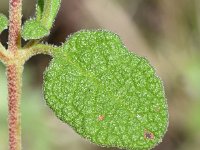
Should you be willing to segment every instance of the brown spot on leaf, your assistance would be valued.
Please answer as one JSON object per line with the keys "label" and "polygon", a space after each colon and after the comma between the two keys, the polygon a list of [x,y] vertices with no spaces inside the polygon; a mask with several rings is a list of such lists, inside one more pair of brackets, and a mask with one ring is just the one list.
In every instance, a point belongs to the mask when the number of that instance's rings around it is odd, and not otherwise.
{"label": "brown spot on leaf", "polygon": [[154,138],[154,134],[152,132],[145,130],[144,133],[144,138],[147,139],[153,140]]}
{"label": "brown spot on leaf", "polygon": [[99,115],[98,118],[99,122],[100,121],[104,120],[105,117],[103,115]]}

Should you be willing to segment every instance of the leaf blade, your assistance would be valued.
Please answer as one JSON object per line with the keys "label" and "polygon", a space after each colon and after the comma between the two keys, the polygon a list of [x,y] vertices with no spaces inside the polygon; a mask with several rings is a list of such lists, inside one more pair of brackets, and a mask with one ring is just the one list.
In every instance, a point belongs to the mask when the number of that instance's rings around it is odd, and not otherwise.
{"label": "leaf blade", "polygon": [[42,19],[44,8],[44,0],[38,0],[36,6],[36,20],[39,21]]}
{"label": "leaf blade", "polygon": [[22,32],[22,37],[26,40],[35,39],[39,39],[44,37],[48,35],[49,35],[49,30],[48,30],[37,21],[35,19],[31,19],[31,20],[26,21],[23,27]]}
{"label": "leaf blade", "polygon": [[[25,22],[25,23],[23,26],[22,33],[22,37],[26,40],[40,39],[50,34],[50,30],[52,27],[57,14],[60,7],[61,0],[38,0],[36,6],[36,17]],[[34,29],[33,27],[33,23],[35,27]],[[37,23],[38,27],[35,26]],[[37,31],[38,33],[38,34],[36,33]]]}
{"label": "leaf blade", "polygon": [[0,13],[0,34],[3,30],[7,29],[8,25],[8,20],[6,16]]}
{"label": "leaf blade", "polygon": [[51,28],[54,22],[56,16],[60,7],[61,1],[62,0],[44,0],[44,8],[43,15],[41,21],[41,22],[43,25],[44,26],[48,29],[52,29]]}
{"label": "leaf blade", "polygon": [[155,75],[155,71],[146,59],[129,52],[123,45],[119,37],[111,32],[98,30],[96,31],[83,31],[76,33],[70,37],[68,41],[63,45],[61,50],[54,52],[54,58],[44,76],[44,93],[45,99],[48,105],[54,112],[58,118],[67,123],[77,132],[83,136],[96,144],[111,147],[117,147],[131,149],[150,149],[160,142],[168,126],[168,117],[167,106],[162,83],[159,78]]}

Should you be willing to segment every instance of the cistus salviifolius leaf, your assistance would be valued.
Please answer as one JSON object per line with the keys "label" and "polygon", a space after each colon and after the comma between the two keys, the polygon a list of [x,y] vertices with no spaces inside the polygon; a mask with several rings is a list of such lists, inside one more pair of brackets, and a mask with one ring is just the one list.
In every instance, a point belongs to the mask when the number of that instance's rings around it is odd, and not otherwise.
{"label": "cistus salviifolius leaf", "polygon": [[110,147],[116,147],[128,149],[139,150],[151,149],[161,142],[168,126],[168,110],[163,87],[161,80],[156,75],[154,69],[145,58],[137,56],[133,53],[128,51],[116,34],[102,30],[90,31],[84,30],[74,34],[68,38],[67,42],[62,45],[59,50],[53,53],[54,57],[44,75],[44,96],[47,104],[54,112],[59,119],[68,124],[78,133],[82,136],[99,145]]}

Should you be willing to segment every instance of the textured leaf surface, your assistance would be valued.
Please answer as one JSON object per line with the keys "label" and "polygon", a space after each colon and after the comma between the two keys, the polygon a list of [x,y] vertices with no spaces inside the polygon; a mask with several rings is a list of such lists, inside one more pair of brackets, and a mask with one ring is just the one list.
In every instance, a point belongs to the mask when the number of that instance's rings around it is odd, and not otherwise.
{"label": "textured leaf surface", "polygon": [[25,40],[34,39],[38,39],[43,38],[43,37],[48,35],[49,34],[49,30],[48,30],[37,21],[35,19],[33,20],[26,21],[25,25],[23,26],[22,35]]}
{"label": "textured leaf surface", "polygon": [[44,9],[44,0],[37,0],[36,9],[36,20],[39,21],[43,18],[42,17]]}
{"label": "textured leaf surface", "polygon": [[[39,39],[49,35],[51,29],[54,22],[56,16],[60,7],[61,0],[39,0],[37,1],[36,10],[36,17],[33,19],[26,21],[23,28],[22,33],[22,37],[26,40],[35,39]],[[35,26],[37,25],[38,27]]]}
{"label": "textured leaf surface", "polygon": [[77,132],[84,137],[99,145],[110,147],[116,147],[139,150],[149,149],[160,143],[167,129],[168,123],[168,114],[166,101],[162,84],[159,78],[155,75],[155,71],[146,59],[135,55],[127,50],[123,45],[118,36],[110,32],[98,30],[96,31],[81,31],[71,36],[61,49],[54,53],[54,58],[45,73],[44,78],[44,94],[46,102],[55,113],[58,118],[67,123]]}
{"label": "textured leaf surface", "polygon": [[44,8],[43,10],[41,22],[43,26],[44,26],[48,29],[52,29],[51,28],[54,22],[56,16],[60,7],[61,0],[44,0]]}
{"label": "textured leaf surface", "polygon": [[8,25],[8,20],[6,16],[0,13],[0,34],[3,30],[7,29]]}
{"label": "textured leaf surface", "polygon": [[62,0],[38,0],[36,7],[36,19],[41,22],[41,24],[47,28],[48,29],[50,29],[52,26],[54,22],[56,16],[60,7],[61,1]]}

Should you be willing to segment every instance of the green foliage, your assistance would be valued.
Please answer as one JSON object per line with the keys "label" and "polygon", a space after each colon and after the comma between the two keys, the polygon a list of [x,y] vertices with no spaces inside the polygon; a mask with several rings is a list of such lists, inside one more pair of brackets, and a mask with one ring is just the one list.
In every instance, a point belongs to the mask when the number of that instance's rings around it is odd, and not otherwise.
{"label": "green foliage", "polygon": [[25,40],[36,39],[40,39],[44,37],[49,35],[51,29],[60,6],[61,0],[38,0],[38,2],[36,6],[36,17],[25,22],[22,32],[22,36]]}
{"label": "green foliage", "polygon": [[42,6],[44,6],[42,14],[41,23],[44,26],[48,29],[52,29],[51,28],[54,22],[56,16],[60,7],[61,0],[44,0],[44,5]]}
{"label": "green foliage", "polygon": [[137,56],[126,49],[118,36],[110,32],[98,30],[96,31],[83,31],[73,34],[68,40],[59,50],[53,53],[54,58],[45,73],[44,78],[44,94],[46,102],[55,113],[58,118],[67,123],[77,132],[84,137],[97,144],[109,147],[115,147],[140,150],[149,149],[161,142],[163,136],[167,129],[168,123],[168,117],[167,106],[162,83],[159,78],[155,75],[155,71],[145,58]]}
{"label": "green foliage", "polygon": [[40,39],[42,37],[49,35],[49,30],[47,30],[43,25],[42,27],[41,23],[34,19],[35,20],[30,20],[26,22],[24,26],[22,31],[22,35],[25,40],[32,39]]}
{"label": "green foliage", "polygon": [[37,1],[36,10],[36,20],[40,21],[42,18],[43,13],[44,9],[44,0],[39,0]]}
{"label": "green foliage", "polygon": [[8,20],[6,16],[0,13],[0,34],[3,30],[7,29],[8,25]]}
{"label": "green foliage", "polygon": [[[16,56],[14,51],[7,53],[1,44],[3,49],[0,53],[0,58],[11,66],[13,62],[17,70],[13,73],[22,72],[23,67],[18,67],[29,58],[34,55],[40,53],[53,55],[53,59],[50,65],[44,75],[44,96],[47,104],[54,112],[59,119],[68,124],[79,134],[96,144],[109,147],[116,147],[137,150],[151,149],[161,142],[168,126],[168,113],[164,90],[161,80],[156,76],[154,68],[149,63],[146,59],[130,52],[123,44],[118,36],[111,32],[102,30],[90,31],[86,30],[78,32],[69,37],[68,41],[60,47],[56,47],[52,45],[37,44],[38,41],[32,41],[22,48],[20,46],[21,41],[16,42],[20,35],[13,24],[11,30],[16,32],[12,32],[10,40],[14,39],[8,47],[11,45],[16,50],[22,49]],[[21,33],[24,40],[40,39],[50,34],[51,29],[60,6],[61,0],[38,0],[36,7],[36,14],[35,18],[27,20],[24,24]],[[4,15],[0,14],[0,32],[7,28],[8,24],[8,20]],[[19,112],[13,114],[12,110],[17,110],[18,104],[9,107],[9,116],[15,115]],[[8,84],[10,90],[14,87],[20,87],[21,83],[14,80],[14,84]],[[21,16],[20,7],[18,11],[11,11],[14,13],[19,12],[12,18]],[[11,147],[16,144],[20,145],[20,140],[15,143],[10,143]],[[15,93],[9,93],[11,96],[20,93],[14,90]],[[9,83],[13,83],[11,79],[8,73],[8,79]],[[16,74],[16,79],[20,79],[21,74]],[[21,23],[16,21],[10,20],[11,23]],[[15,101],[18,102],[19,95],[17,95]],[[15,123],[17,125],[18,118]],[[18,58],[17,56],[23,56]],[[15,59],[19,59],[17,62]],[[35,123],[37,122],[31,119]]]}

